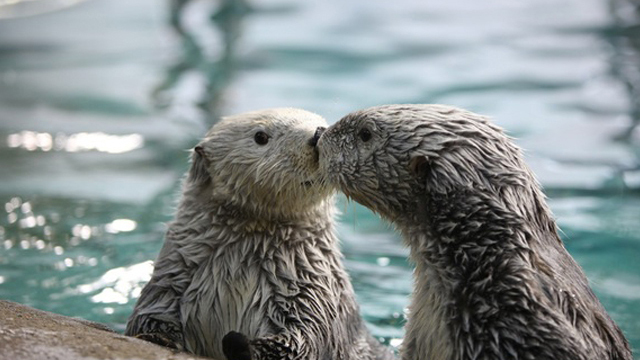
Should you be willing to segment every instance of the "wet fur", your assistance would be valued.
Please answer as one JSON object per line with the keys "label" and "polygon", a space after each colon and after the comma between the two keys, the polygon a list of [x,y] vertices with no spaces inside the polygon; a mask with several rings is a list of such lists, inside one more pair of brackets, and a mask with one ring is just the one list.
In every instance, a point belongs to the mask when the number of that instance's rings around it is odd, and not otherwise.
{"label": "wet fur", "polygon": [[[222,338],[234,330],[248,336],[248,343],[236,343],[238,348],[250,346],[247,350],[253,359],[389,359],[391,354],[369,334],[360,315],[353,290],[344,268],[334,231],[334,207],[331,189],[318,180],[317,154],[309,142],[318,126],[325,126],[325,120],[314,114],[294,109],[276,109],[238,115],[224,120],[213,127],[192,154],[192,165],[183,185],[182,197],[174,220],[170,225],[151,280],[145,287],[128,322],[126,333],[198,354],[223,359]],[[269,134],[267,145],[257,145],[253,137],[258,130]]]}
{"label": "wet fur", "polygon": [[[390,105],[371,108],[349,114],[326,131],[318,142],[321,166],[328,179],[346,194],[394,223],[410,248],[410,256],[415,265],[415,283],[401,355],[403,359],[456,360],[485,359],[513,359],[632,360],[628,343],[590,288],[582,270],[567,252],[557,233],[556,225],[537,181],[523,160],[521,152],[505,134],[485,117],[456,108],[438,105]],[[373,135],[365,142],[359,135],[364,128]]]}

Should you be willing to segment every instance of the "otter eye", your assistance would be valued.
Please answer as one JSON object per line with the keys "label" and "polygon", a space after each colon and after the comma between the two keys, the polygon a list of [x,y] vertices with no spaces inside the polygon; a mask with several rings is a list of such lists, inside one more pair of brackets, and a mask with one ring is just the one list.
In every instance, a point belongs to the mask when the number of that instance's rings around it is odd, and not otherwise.
{"label": "otter eye", "polygon": [[366,142],[370,140],[372,136],[371,131],[366,128],[362,128],[358,134],[359,138],[364,142]]}
{"label": "otter eye", "polygon": [[260,131],[256,133],[254,137],[255,142],[259,145],[265,145],[268,143],[269,139],[269,136],[264,132]]}

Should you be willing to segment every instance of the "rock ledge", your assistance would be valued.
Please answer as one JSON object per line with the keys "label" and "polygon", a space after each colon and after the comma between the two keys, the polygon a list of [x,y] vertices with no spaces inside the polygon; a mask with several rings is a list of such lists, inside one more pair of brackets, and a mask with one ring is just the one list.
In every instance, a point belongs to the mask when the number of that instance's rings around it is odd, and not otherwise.
{"label": "rock ledge", "polygon": [[0,300],[0,360],[37,360],[41,359],[54,360],[99,360],[103,359],[128,360],[195,360],[204,358],[182,353],[177,353],[160,346],[113,332],[102,325],[84,320],[72,318],[39,310],[23,305],[7,301]]}

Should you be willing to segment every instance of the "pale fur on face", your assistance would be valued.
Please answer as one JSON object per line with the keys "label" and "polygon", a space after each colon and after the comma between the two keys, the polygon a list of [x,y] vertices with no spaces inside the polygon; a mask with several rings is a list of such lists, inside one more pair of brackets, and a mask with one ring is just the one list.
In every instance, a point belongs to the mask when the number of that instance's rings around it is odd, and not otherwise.
{"label": "pale fur on face", "polygon": [[[321,183],[318,169],[317,154],[309,143],[317,128],[327,126],[326,121],[320,116],[303,110],[291,108],[281,108],[246,113],[225,118],[213,127],[198,145],[202,152],[193,154],[193,162],[192,177],[196,186],[205,187],[214,202],[223,202],[239,208],[249,213],[268,218],[298,216],[327,198],[330,193],[329,189]],[[268,142],[263,145],[256,143],[255,134],[263,131],[268,137]]]}
{"label": "pale fur on face", "polygon": [[[314,147],[316,128],[327,126],[323,118],[303,110],[284,108],[246,113],[226,118],[214,126],[193,151],[191,167],[183,183],[183,190],[174,220],[169,224],[163,247],[156,261],[152,278],[142,291],[127,325],[126,334],[218,359],[224,359],[223,337],[231,331],[243,333],[250,341],[253,360],[280,359],[296,359],[389,360],[392,354],[372,337],[360,316],[354,292],[343,264],[334,228],[333,191],[320,180],[317,154]],[[264,132],[270,139],[261,146],[255,139],[256,132]]]}

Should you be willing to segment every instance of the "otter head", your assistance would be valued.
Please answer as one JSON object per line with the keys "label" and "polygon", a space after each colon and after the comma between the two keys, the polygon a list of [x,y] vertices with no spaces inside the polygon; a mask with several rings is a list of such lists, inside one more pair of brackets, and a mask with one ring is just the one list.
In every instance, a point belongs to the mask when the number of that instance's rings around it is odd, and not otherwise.
{"label": "otter head", "polygon": [[185,186],[202,201],[224,206],[262,218],[285,218],[313,210],[316,205],[324,204],[331,191],[320,179],[317,152],[315,147],[317,139],[316,130],[327,125],[321,116],[299,109],[283,108],[251,112],[227,117],[212,127],[205,137],[194,149],[191,168]]}
{"label": "otter head", "polygon": [[324,132],[318,143],[321,167],[329,183],[339,188],[348,196],[394,222],[417,220],[425,205],[424,196],[431,194],[446,194],[456,190],[484,189],[502,196],[501,192],[511,185],[524,185],[528,179],[535,184],[522,160],[519,149],[513,145],[500,129],[492,124],[484,117],[456,108],[438,105],[386,105],[367,109],[348,114]]}

